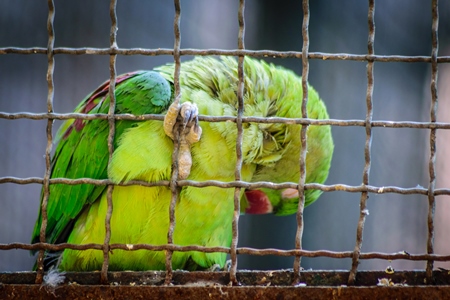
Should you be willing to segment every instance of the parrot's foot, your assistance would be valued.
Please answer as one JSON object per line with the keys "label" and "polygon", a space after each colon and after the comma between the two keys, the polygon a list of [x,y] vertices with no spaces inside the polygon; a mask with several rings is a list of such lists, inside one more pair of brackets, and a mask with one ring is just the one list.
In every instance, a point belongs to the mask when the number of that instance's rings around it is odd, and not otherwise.
{"label": "parrot's foot", "polygon": [[221,271],[221,268],[219,264],[215,264],[205,270],[208,272],[216,272]]}
{"label": "parrot's foot", "polygon": [[224,265],[223,270],[224,271],[229,272],[231,268],[232,263],[231,259],[229,260],[227,260]]}
{"label": "parrot's foot", "polygon": [[198,120],[198,108],[195,103],[185,102],[180,105],[174,102],[169,108],[164,120],[164,132],[173,140],[178,136],[179,140],[178,169],[179,179],[185,179],[189,176],[192,163],[192,158],[190,150],[190,146],[194,143],[199,141],[202,133],[202,129],[199,125]]}
{"label": "parrot's foot", "polygon": [[198,106],[194,103],[189,102],[185,102],[180,105],[176,103],[174,103],[170,106],[166,115],[164,119],[164,131],[172,140],[175,139],[175,130],[180,134],[180,139],[184,138],[185,141],[190,144],[197,142],[200,139],[202,131],[198,123]]}
{"label": "parrot's foot", "polygon": [[223,271],[228,272],[231,268],[231,260],[227,260],[225,263],[223,269],[219,264],[215,264],[208,268],[206,271],[213,272]]}

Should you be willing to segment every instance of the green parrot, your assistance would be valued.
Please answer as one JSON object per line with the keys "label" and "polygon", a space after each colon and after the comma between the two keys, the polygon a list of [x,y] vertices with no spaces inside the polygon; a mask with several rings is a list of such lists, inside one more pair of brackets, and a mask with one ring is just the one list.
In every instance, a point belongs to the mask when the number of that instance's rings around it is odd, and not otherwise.
{"label": "green parrot", "polygon": [[[51,178],[82,178],[109,179],[116,183],[125,183],[131,180],[151,182],[170,180],[172,171],[173,131],[181,121],[179,177],[197,181],[214,180],[226,182],[235,180],[237,126],[234,122],[199,122],[197,116],[236,116],[238,111],[237,88],[238,81],[237,62],[234,58],[199,58],[182,63],[180,76],[181,98],[179,106],[174,105],[173,63],[148,71],[138,71],[117,76],[115,114],[165,114],[164,122],[157,120],[137,121],[117,120],[115,126],[114,151],[109,165],[107,141],[109,126],[106,120],[90,120],[72,119],[65,121],[59,130],[55,140],[58,144],[52,160]],[[47,207],[48,219],[46,237],[47,243],[103,244],[105,236],[105,219],[107,207],[106,186],[51,184]],[[243,123],[242,162],[241,180],[246,181],[299,182],[300,133],[301,124]],[[138,244],[143,243],[155,245],[167,244],[171,190],[164,186],[147,187],[139,185],[115,186],[112,194],[113,210],[111,221],[111,243]],[[231,246],[232,222],[234,207],[234,188],[204,187],[182,187],[175,210],[176,224],[173,237],[176,245]],[[301,118],[302,87],[301,78],[290,71],[255,59],[245,58],[244,116]],[[306,182],[323,183],[327,178],[334,146],[330,126],[311,126],[307,130]],[[242,191],[241,212],[249,214],[272,213],[279,215],[293,214],[297,211],[298,191],[293,189],[278,190],[259,189]],[[109,270],[165,270],[165,251],[129,250],[116,250],[110,253]],[[65,250],[59,253],[47,253],[46,266],[55,265],[60,271],[84,271],[101,270],[104,254],[98,250]],[[173,252],[172,265],[173,269],[202,270],[217,265],[223,267],[226,261],[226,253],[191,252]],[[105,82],[78,105],[74,112],[92,114],[107,113],[109,108],[109,82]],[[309,86],[308,117],[315,119],[328,119],[325,106],[314,89]],[[306,206],[315,201],[322,191],[308,189],[305,193]],[[42,217],[39,212],[31,243],[38,243]]]}

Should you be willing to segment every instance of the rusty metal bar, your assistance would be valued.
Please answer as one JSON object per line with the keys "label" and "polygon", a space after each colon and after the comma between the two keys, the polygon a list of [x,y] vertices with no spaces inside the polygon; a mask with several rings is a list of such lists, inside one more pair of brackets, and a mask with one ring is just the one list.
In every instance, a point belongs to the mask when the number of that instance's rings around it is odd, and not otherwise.
{"label": "rusty metal bar", "polygon": [[[242,123],[254,122],[255,123],[276,123],[323,126],[327,125],[338,126],[355,126],[366,127],[366,120],[353,120],[323,119],[295,118],[273,117],[266,118],[262,117],[242,116]],[[0,119],[6,119],[13,120],[18,119],[45,120],[50,118],[57,120],[78,119],[87,120],[102,119],[106,120],[109,119],[108,114],[93,114],[71,113],[30,113],[26,112],[16,113],[12,113],[0,112]],[[444,122],[427,122],[405,121],[385,121],[381,120],[377,121],[370,121],[371,127],[396,128],[438,129],[450,129],[450,123]],[[117,120],[133,120],[137,121],[154,120],[164,120],[164,115],[154,114],[137,115],[127,114],[117,114],[112,117]],[[198,119],[201,121],[214,122],[228,122],[226,121],[236,122],[237,117],[229,116],[215,116],[199,115]]]}
{"label": "rusty metal bar", "polygon": [[[364,120],[354,120],[324,119],[295,118],[273,117],[266,118],[262,117],[242,116],[242,123],[276,123],[327,126],[325,125],[339,126],[354,126],[365,127],[367,122]],[[0,112],[0,119],[5,119],[14,120],[19,119],[42,120],[50,119],[59,120],[76,119],[89,120],[102,119],[106,120],[109,119],[108,114],[93,114],[71,113],[30,113],[26,112],[14,113]],[[438,129],[442,129],[446,130],[450,129],[450,123],[444,122],[428,122],[406,121],[390,121],[384,120],[374,121],[370,121],[371,127],[394,128]],[[133,120],[138,121],[155,120],[164,121],[164,115],[154,114],[135,115],[128,114],[116,114],[112,117],[116,120]],[[229,116],[216,116],[198,115],[199,121],[216,122],[228,122],[226,121],[236,122],[237,117]]]}
{"label": "rusty metal bar", "polygon": [[[107,141],[109,158],[108,159],[108,164],[111,163],[112,157],[114,150],[115,122],[114,116],[116,103],[115,95],[116,75],[116,63],[117,55],[113,53],[110,57],[110,76],[109,93],[110,103],[108,113],[108,117],[109,131]],[[112,194],[115,186],[111,184],[107,186],[107,209],[105,219],[105,237],[102,249],[103,253],[103,260],[101,272],[101,281],[104,285],[108,283],[108,277],[107,275],[109,263],[109,259],[111,232],[111,219],[113,211],[113,205]],[[109,9],[111,22],[110,37],[110,45],[111,49],[117,48],[117,17],[116,10],[117,0],[111,0]]]}
{"label": "rusty metal bar", "polygon": [[[368,82],[366,96],[366,127],[365,125],[366,133],[366,138],[364,152],[365,160],[365,164],[363,172],[362,185],[368,185],[370,172],[371,162],[372,129],[371,124],[373,112],[373,97],[374,75],[373,71],[374,65],[374,61],[369,61],[367,64],[367,78]],[[348,281],[348,285],[354,285],[356,278],[356,274],[359,263],[360,256],[363,239],[363,232],[366,216],[368,215],[368,211],[366,207],[366,203],[368,198],[368,192],[364,191],[361,193],[360,206],[360,213],[356,235],[356,242],[352,259],[352,266]],[[368,54],[373,56],[374,52],[375,28],[375,0],[369,0],[368,17],[368,27],[369,31],[368,42]]]}
{"label": "rusty metal bar", "polygon": [[[327,192],[343,191],[347,192],[356,193],[366,192],[370,193],[381,194],[393,193],[405,195],[411,195],[415,194],[428,196],[428,190],[422,187],[408,188],[404,188],[393,186],[382,186],[380,187],[367,185],[353,186],[342,184],[327,185],[314,183],[308,183],[304,185],[304,190],[315,189]],[[289,188],[298,189],[298,183],[290,183],[254,182],[236,181],[224,182],[212,180],[201,181],[185,180],[180,180],[177,185],[181,187],[185,186],[202,187],[214,186],[222,188],[233,188],[238,187],[250,189],[266,188],[275,189],[282,189]],[[69,185],[86,184],[91,184],[96,186],[113,184],[119,186],[123,186],[138,185],[150,187],[155,186],[170,186],[170,181],[164,180],[163,181],[151,182],[136,180],[129,181],[125,183],[119,183],[115,184],[111,181],[107,179],[101,179],[81,178],[77,179],[63,178],[53,178],[49,180],[50,184],[65,184]],[[39,177],[19,178],[7,176],[5,177],[0,177],[0,184],[6,183],[25,184],[44,184],[44,179]],[[441,188],[433,191],[434,196],[450,195],[450,188]]]}
{"label": "rusty metal bar", "polygon": [[[301,148],[299,162],[300,174],[298,187],[299,197],[298,207],[296,215],[297,227],[295,238],[295,249],[302,250],[302,241],[304,225],[303,215],[305,204],[305,197],[306,167],[307,141],[306,132],[307,134],[308,125],[302,125],[300,134]],[[309,45],[309,32],[308,30],[310,14],[309,9],[309,0],[303,0],[302,6],[303,12],[302,35],[303,39],[302,54],[302,89],[303,91],[301,107],[302,118],[308,118],[307,108],[308,98],[308,87],[309,65],[308,57]],[[301,277],[301,256],[295,256],[293,268],[295,276],[293,284],[297,284],[300,283]]]}
{"label": "rusty metal bar", "polygon": [[[236,154],[235,177],[236,182],[241,180],[242,161],[243,163],[242,154],[243,128],[242,118],[244,113],[244,90],[245,84],[244,62],[245,56],[239,56],[237,69],[238,77],[238,83],[237,94],[238,106],[236,122],[237,131],[236,144]],[[230,284],[237,285],[238,281],[236,277],[237,267],[237,249],[239,232],[238,231],[238,227],[240,212],[240,205],[241,187],[235,187],[234,194],[234,207],[232,223],[232,238],[230,252],[231,263],[230,274]],[[238,49],[245,49],[245,20],[244,16],[245,6],[245,0],[239,0],[238,17],[238,22],[239,26],[238,37]]]}
{"label": "rusty metal bar", "polygon": [[[435,206],[436,206],[434,193],[436,181],[436,137],[437,129],[431,129],[429,141],[430,145],[429,172],[428,201],[428,208],[427,221],[428,227],[427,250],[428,254],[434,254],[434,222]],[[438,68],[437,59],[439,43],[438,42],[438,27],[439,23],[438,0],[432,0],[432,41],[431,64],[431,71],[432,69],[430,87],[431,94],[430,117],[430,122],[437,122],[438,96],[438,89],[437,85],[438,77]],[[433,260],[429,260],[426,265],[427,283],[432,283],[432,274],[434,262]]]}
{"label": "rusty metal bar", "polygon": [[[163,48],[154,49],[132,48],[119,48],[115,49],[105,48],[97,48],[83,47],[79,48],[57,47],[52,50],[55,55],[61,54],[78,55],[109,55],[113,54],[122,55],[139,55],[152,56],[163,55],[174,56],[174,50]],[[332,60],[368,61],[387,62],[407,62],[411,63],[422,62],[431,62],[430,56],[414,56],[392,55],[375,55],[359,54],[311,52],[308,55],[308,59]],[[252,50],[246,49],[244,50],[205,49],[195,49],[187,48],[185,49],[180,49],[180,55],[185,55],[208,56],[214,55],[233,56],[242,56],[242,55],[262,58],[266,57],[279,58],[301,58],[303,52],[293,51],[257,50]],[[37,47],[22,48],[20,47],[4,47],[0,49],[0,55],[9,54],[47,54],[47,48]],[[441,56],[436,58],[438,63],[450,63],[450,56]]]}
{"label": "rusty metal bar", "polygon": [[6,285],[0,295],[6,299],[15,297],[20,294],[22,299],[90,299],[146,299],[150,300],[165,299],[183,299],[187,300],[208,299],[240,299],[244,300],[249,299],[269,300],[274,299],[388,299],[448,299],[450,295],[450,288],[446,286],[431,287],[415,286],[394,286],[382,288],[375,286],[348,287],[344,286],[322,287],[299,287],[256,286],[232,287],[219,285],[215,286],[196,286],[192,284],[188,286],[142,286],[136,287],[131,284],[124,286],[72,286],[66,285],[58,288],[54,291],[49,288],[41,288],[35,285]]}
{"label": "rusty metal bar", "polygon": [[[262,249],[257,249],[246,247],[239,247],[235,249],[237,254],[256,255],[261,256],[270,255],[287,257],[288,256],[323,257],[338,258],[352,258],[354,251],[345,251],[341,252],[324,250],[319,250],[315,251],[294,249],[290,250],[270,249],[272,248]],[[209,247],[193,245],[188,246],[168,245],[132,244],[132,250],[129,244],[110,244],[110,250],[118,249],[130,251],[142,250],[163,251],[167,250],[184,252],[189,251],[196,251],[209,253],[214,252],[230,253],[230,248],[226,247]],[[25,250],[35,250],[44,249],[54,251],[60,251],[65,249],[84,250],[90,249],[99,250],[103,250],[103,244],[73,244],[65,243],[57,244],[37,243],[33,244],[17,243],[0,244],[0,250],[22,249]],[[433,260],[438,261],[450,261],[450,255],[428,254],[412,254],[403,251],[395,253],[369,252],[360,254],[360,259],[408,260],[417,261]]]}
{"label": "rusty metal bar", "polygon": [[[47,142],[45,153],[46,168],[43,180],[43,196],[41,206],[42,221],[40,231],[40,243],[46,243],[46,231],[48,218],[47,213],[47,205],[50,193],[50,184],[49,180],[51,175],[51,161],[52,139],[53,119],[48,119],[46,128]],[[52,50],[54,46],[54,23],[55,9],[53,0],[48,0],[48,7],[47,30],[48,34],[47,57],[48,64],[47,71],[47,83],[48,87],[47,104],[47,113],[53,113],[54,86],[53,78],[54,70],[54,64],[55,62],[53,52]],[[43,282],[44,266],[45,250],[41,249],[38,254],[37,261],[37,272],[35,281],[39,284]]]}
{"label": "rusty metal bar", "polygon": [[[178,129],[173,132],[174,136],[174,147],[172,155],[172,173],[169,186],[171,191],[171,198],[169,206],[169,223],[167,235],[167,241],[168,245],[173,245],[173,236],[176,224],[175,213],[175,207],[181,189],[178,185],[179,174],[178,169],[178,159],[180,138]],[[175,97],[174,104],[180,105],[181,93],[180,83],[179,80],[181,67],[180,58],[180,53],[181,35],[180,31],[181,11],[181,5],[179,0],[174,0],[175,13],[174,18],[174,45],[173,54],[175,67],[174,70],[174,91]],[[173,272],[172,265],[172,261],[173,251],[167,250],[165,252],[166,258],[165,265],[166,271],[165,284],[170,286],[172,279]]]}

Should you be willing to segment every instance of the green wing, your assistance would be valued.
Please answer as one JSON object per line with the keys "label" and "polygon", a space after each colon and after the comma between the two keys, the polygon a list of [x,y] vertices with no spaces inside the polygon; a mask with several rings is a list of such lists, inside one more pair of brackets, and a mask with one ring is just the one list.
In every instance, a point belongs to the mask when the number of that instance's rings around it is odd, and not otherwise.
{"label": "green wing", "polygon": [[[72,179],[81,178],[107,179],[108,152],[107,139],[109,132],[109,125],[107,120],[90,120],[73,119],[65,121],[58,132],[56,140],[58,144],[52,162],[51,178],[68,178]],[[116,114],[127,113],[136,115],[149,114],[158,114],[164,112],[172,101],[171,85],[155,71],[138,71],[118,76],[116,80]],[[107,186],[97,186],[89,184],[70,185],[64,184],[51,184],[47,207],[48,221],[46,231],[46,240],[50,243],[58,243],[66,241],[74,222],[84,207],[96,201],[105,190]],[[109,92],[109,80],[82,101],[76,108],[74,112],[91,114],[108,113],[110,103]],[[116,147],[121,135],[126,129],[136,125],[137,121],[116,120],[115,145]],[[42,221],[41,210],[33,231],[32,243],[39,242],[39,234]],[[41,193],[41,202],[42,204],[43,193]]]}

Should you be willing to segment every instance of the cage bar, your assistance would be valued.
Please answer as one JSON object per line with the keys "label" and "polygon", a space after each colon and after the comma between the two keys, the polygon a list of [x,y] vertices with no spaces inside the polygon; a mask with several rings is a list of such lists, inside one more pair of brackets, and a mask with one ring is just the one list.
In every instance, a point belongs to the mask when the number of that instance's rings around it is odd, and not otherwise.
{"label": "cage bar", "polygon": [[[41,205],[41,209],[42,221],[40,231],[40,236],[39,238],[41,243],[46,243],[46,232],[48,216],[47,215],[47,206],[50,189],[49,187],[50,183],[49,181],[51,173],[51,161],[52,139],[53,120],[48,118],[46,129],[47,139],[47,143],[45,151],[45,159],[46,165],[45,174],[43,180],[43,197]],[[47,47],[47,60],[48,64],[47,71],[47,83],[48,87],[47,106],[47,113],[53,113],[54,84],[53,80],[54,66],[55,61],[52,49],[54,45],[54,20],[55,10],[53,0],[48,0],[48,10],[49,8],[47,23],[48,42]],[[41,248],[38,253],[36,269],[37,271],[35,282],[38,284],[42,283],[44,274],[44,264],[45,250]]]}
{"label": "cage bar", "polygon": [[[244,57],[243,55],[238,57],[238,64],[237,68],[238,76],[238,88],[237,92],[238,106],[236,121],[237,132],[236,141],[236,153],[235,178],[236,181],[240,181],[243,161],[242,156],[242,150],[243,132],[242,119],[244,112]],[[237,268],[237,260],[238,230],[240,211],[240,203],[241,187],[235,187],[234,194],[234,207],[232,223],[232,238],[230,250],[231,265],[230,270],[230,283],[235,285],[239,284],[236,276]],[[238,22],[239,26],[238,37],[238,49],[245,49],[245,20],[244,16],[245,6],[245,0],[239,0],[238,17]]]}
{"label": "cage bar", "polygon": [[[428,228],[427,249],[427,253],[431,254],[434,253],[434,216],[436,203],[434,194],[436,181],[436,139],[437,129],[431,128],[429,140],[430,145],[429,172],[428,201],[428,209],[427,220]],[[431,95],[430,116],[430,120],[432,123],[437,121],[438,97],[437,78],[438,80],[438,66],[437,62],[438,48],[438,26],[439,22],[438,1],[434,0],[432,2],[432,41],[431,64],[431,76],[430,89]],[[433,260],[428,260],[426,268],[427,280],[432,283],[432,273],[434,264]]]}
{"label": "cage bar", "polygon": [[[295,238],[295,248],[301,250],[302,248],[302,241],[304,225],[303,215],[305,204],[305,194],[304,196],[306,177],[306,165],[307,143],[307,134],[308,124],[305,125],[302,125],[300,134],[301,148],[299,162],[300,175],[298,187],[299,197],[298,209],[296,214],[297,228]],[[303,42],[302,51],[302,93],[303,91],[301,107],[302,118],[308,118],[307,108],[308,98],[308,87],[309,65],[308,57],[309,45],[309,32],[308,30],[310,13],[309,10],[309,0],[303,0],[302,5],[303,12],[302,33]],[[294,284],[298,284],[301,280],[300,276],[301,266],[301,256],[296,256],[294,260],[293,270],[296,277],[294,280]]]}
{"label": "cage bar", "polygon": [[[175,214],[175,208],[176,202],[179,196],[180,189],[177,182],[179,178],[178,169],[178,161],[179,145],[180,139],[178,130],[173,131],[174,137],[174,147],[172,155],[172,173],[169,185],[171,192],[171,199],[169,207],[169,223],[167,235],[167,245],[173,245],[173,235],[176,223]],[[181,92],[179,80],[181,66],[180,61],[180,55],[179,51],[181,42],[180,24],[181,18],[181,5],[179,0],[174,0],[175,13],[174,18],[174,48],[173,53],[175,66],[174,71],[174,92],[175,96],[174,104],[179,105],[181,96]],[[166,258],[165,265],[166,271],[165,284],[167,285],[171,284],[173,271],[172,268],[172,258],[173,252],[169,249],[165,251]]]}
{"label": "cage bar", "polygon": [[[373,102],[374,76],[373,71],[374,65],[374,61],[368,61],[367,66],[367,78],[368,82],[366,96],[366,122],[365,126],[366,136],[364,152],[365,162],[362,179],[362,185],[368,185],[370,172],[371,162],[372,129],[371,124],[373,112]],[[368,215],[367,206],[368,192],[364,191],[361,193],[360,206],[360,214],[356,232],[356,242],[352,259],[352,266],[348,282],[350,286],[355,283],[357,268],[359,264],[359,257],[361,252],[363,237],[363,232],[366,216]],[[374,52],[375,30],[375,0],[369,0],[368,17],[368,27],[369,31],[368,42],[368,54],[373,56]]]}
{"label": "cage bar", "polygon": [[[111,161],[114,150],[115,124],[115,120],[114,116],[116,103],[115,93],[116,77],[116,64],[117,54],[111,54],[109,67],[110,71],[109,91],[108,91],[110,100],[108,114],[108,121],[109,129],[107,141],[108,151],[108,165]],[[105,237],[102,249],[103,253],[103,261],[101,271],[101,282],[105,284],[108,282],[107,274],[109,265],[109,254],[110,250],[109,246],[111,235],[111,219],[113,211],[113,207],[112,194],[115,186],[111,184],[107,186],[107,209],[105,219]],[[109,9],[111,22],[110,35],[110,48],[113,49],[117,47],[117,19],[116,8],[117,0],[111,0]]]}
{"label": "cage bar", "polygon": [[[356,54],[346,53],[337,53],[309,52],[308,59],[334,60],[369,61],[390,62],[408,62],[412,63],[419,62],[431,62],[430,56],[379,55]],[[53,49],[54,54],[85,55],[109,55],[113,54],[124,55],[144,55],[149,56],[166,55],[173,56],[173,49],[160,48],[156,49],[128,48],[119,48],[112,50],[109,48],[95,48],[85,47],[79,48],[61,47],[57,47]],[[230,56],[240,56],[244,55],[254,57],[262,58],[266,57],[281,58],[301,58],[303,52],[293,51],[257,50],[248,49],[244,50],[209,49],[195,49],[187,48],[185,49],[180,49],[180,56],[188,55],[205,56],[217,55]],[[46,54],[48,49],[40,47],[31,47],[27,48],[17,47],[0,47],[0,54]],[[437,56],[437,63],[446,63],[450,62],[450,56]]]}

